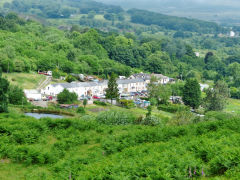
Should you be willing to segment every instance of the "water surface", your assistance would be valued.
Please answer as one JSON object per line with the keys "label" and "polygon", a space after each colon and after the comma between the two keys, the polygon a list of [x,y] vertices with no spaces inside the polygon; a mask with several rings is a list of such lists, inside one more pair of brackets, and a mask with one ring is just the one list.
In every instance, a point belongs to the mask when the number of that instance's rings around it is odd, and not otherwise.
{"label": "water surface", "polygon": [[27,116],[33,117],[37,119],[44,118],[48,118],[59,119],[64,118],[64,116],[52,114],[37,113],[25,113],[26,117]]}

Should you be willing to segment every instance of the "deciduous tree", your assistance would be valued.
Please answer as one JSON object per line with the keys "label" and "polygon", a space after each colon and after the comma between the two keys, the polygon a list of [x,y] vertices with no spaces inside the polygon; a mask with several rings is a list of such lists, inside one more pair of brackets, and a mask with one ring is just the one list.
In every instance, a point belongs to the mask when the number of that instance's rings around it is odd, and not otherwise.
{"label": "deciduous tree", "polygon": [[7,96],[9,86],[9,82],[5,79],[2,76],[2,71],[0,67],[0,113],[5,112],[9,111],[8,110],[8,94]]}
{"label": "deciduous tree", "polygon": [[75,102],[75,100],[76,102],[78,97],[76,93],[72,93],[70,92],[66,89],[64,89],[63,92],[59,93],[57,97],[58,102],[61,104],[70,104]]}
{"label": "deciduous tree", "polygon": [[227,103],[227,100],[230,96],[230,92],[227,84],[223,81],[217,81],[213,88],[209,88],[206,92],[207,95],[205,99],[204,100],[204,104],[207,111],[222,111]]}

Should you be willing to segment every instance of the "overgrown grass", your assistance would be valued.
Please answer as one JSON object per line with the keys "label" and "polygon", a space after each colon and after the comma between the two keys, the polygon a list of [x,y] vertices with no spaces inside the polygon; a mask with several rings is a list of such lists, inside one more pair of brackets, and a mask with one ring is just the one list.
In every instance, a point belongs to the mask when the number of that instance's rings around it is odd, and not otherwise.
{"label": "overgrown grass", "polygon": [[24,89],[33,89],[37,88],[40,82],[46,79],[46,77],[45,76],[34,73],[3,73],[3,77],[6,77],[9,81],[11,84],[16,85]]}
{"label": "overgrown grass", "polygon": [[240,114],[240,100],[234,99],[230,99],[229,98],[228,103],[225,109],[224,108],[224,112],[236,114]]}

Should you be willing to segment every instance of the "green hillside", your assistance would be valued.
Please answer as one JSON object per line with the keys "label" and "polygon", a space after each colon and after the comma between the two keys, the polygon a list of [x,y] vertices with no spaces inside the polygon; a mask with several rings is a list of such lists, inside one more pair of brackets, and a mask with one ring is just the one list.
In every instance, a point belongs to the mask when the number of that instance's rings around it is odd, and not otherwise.
{"label": "green hillside", "polygon": [[[192,32],[207,33],[211,32],[215,34],[221,32],[225,32],[224,28],[223,28],[215,23],[208,22],[194,19],[182,18],[164,15],[147,11],[139,10],[131,10],[126,12],[122,8],[118,6],[108,5],[90,0],[91,1],[81,0],[76,1],[74,0],[31,0],[14,0],[11,2],[4,2],[3,5],[2,11],[14,11],[23,14],[28,15],[32,15],[36,17],[45,18],[52,24],[65,25],[78,24],[92,27],[96,28],[100,28],[103,30],[114,30],[119,32],[124,31],[146,31],[146,26],[141,27],[137,27],[136,23],[146,25],[156,25],[157,30],[183,30]],[[94,18],[95,16],[99,17],[101,14],[105,18]]]}
{"label": "green hillside", "polygon": [[38,75],[37,73],[8,73],[3,73],[3,77],[5,77],[12,85],[16,85],[24,89],[36,89],[40,85],[39,83],[43,82],[46,78],[46,77],[42,75]]}
{"label": "green hillside", "polygon": [[[165,179],[240,179],[240,173],[240,120],[239,116],[240,82],[240,39],[238,34],[230,38],[229,29],[210,22],[171,16],[134,9],[127,11],[118,6],[111,6],[87,0],[14,0],[12,1],[1,1],[0,30],[0,179],[7,180],[22,179],[26,180],[79,179]],[[87,99],[79,102],[77,95],[65,89],[54,101],[38,101],[34,103],[48,108],[35,106],[28,102],[21,88],[30,89],[37,88],[38,84],[44,80],[45,76],[38,75],[37,71],[53,71],[53,82],[63,82],[62,75],[69,83],[77,80],[78,74],[91,75],[101,80],[111,77],[106,96],[119,102],[118,106],[102,102],[95,101],[89,106]],[[147,88],[148,92],[134,92],[134,100],[119,100],[115,75],[128,77],[139,72],[162,74],[175,79],[175,83],[159,84],[157,79],[152,78]],[[48,113],[63,115],[62,119],[43,118],[39,120],[26,116],[26,112]],[[62,104],[71,104],[81,106],[72,110],[60,108]],[[138,108],[136,104],[142,100],[152,105],[145,108]],[[211,85],[201,92],[199,82],[203,86]],[[240,31],[236,26],[231,30]]]}
{"label": "green hillside", "polygon": [[[239,169],[240,162],[239,157],[239,118],[228,114],[214,113],[210,113],[203,119],[198,122],[195,120],[186,125],[181,126],[169,125],[176,117],[167,120],[161,119],[161,124],[154,126],[139,125],[134,123],[126,125],[111,125],[103,124],[105,121],[100,121],[102,113],[96,116],[84,116],[80,118],[76,118],[56,120],[46,118],[39,120],[29,118],[17,113],[12,109],[10,114],[0,114],[0,157],[1,161],[0,166],[0,178],[5,180],[20,179],[99,179],[183,179],[195,178],[210,179],[216,178],[221,179],[236,179],[240,178]],[[124,114],[130,118],[129,113],[125,109]]]}
{"label": "green hillside", "polygon": [[[74,25],[68,30],[63,31],[51,26],[45,26],[35,21],[22,19],[15,14],[11,13],[0,18],[1,22],[0,27],[0,66],[4,72],[13,72],[22,73],[52,70],[56,78],[72,73],[97,75],[101,78],[105,78],[113,72],[119,75],[123,75],[128,76],[133,73],[143,71],[151,73],[159,73],[167,75],[174,78],[181,78],[195,77],[200,81],[221,79],[225,79],[229,86],[239,88],[238,77],[238,71],[236,70],[239,66],[239,53],[240,42],[239,38],[215,37],[206,35],[198,36],[194,34],[189,35],[184,31],[179,31],[175,33],[173,38],[159,32],[152,34],[144,34],[137,36],[131,33],[118,34],[111,32],[106,32]],[[202,55],[198,58],[194,51],[199,51]],[[103,19],[100,15],[96,18]]]}

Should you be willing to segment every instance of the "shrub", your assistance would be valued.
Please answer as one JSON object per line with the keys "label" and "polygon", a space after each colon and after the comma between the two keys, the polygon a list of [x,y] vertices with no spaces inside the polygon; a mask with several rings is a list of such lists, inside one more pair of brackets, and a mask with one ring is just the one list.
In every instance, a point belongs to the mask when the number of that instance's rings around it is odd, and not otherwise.
{"label": "shrub", "polygon": [[92,102],[97,105],[103,106],[107,106],[107,104],[105,102],[97,101]]}
{"label": "shrub", "polygon": [[183,105],[175,104],[170,104],[166,105],[162,104],[158,106],[158,109],[164,111],[172,113],[176,113],[177,111],[190,110],[189,107]]}
{"label": "shrub", "polygon": [[143,118],[143,120],[141,124],[153,126],[159,125],[160,123],[160,119],[158,117],[154,116],[148,116],[145,118]]}
{"label": "shrub", "polygon": [[77,109],[77,113],[84,114],[85,114],[85,108],[83,107],[78,107]]}
{"label": "shrub", "polygon": [[69,84],[70,83],[76,80],[76,78],[74,76],[70,75],[69,74],[66,78],[66,80]]}
{"label": "shrub", "polygon": [[70,104],[75,102],[75,100],[76,102],[78,97],[76,93],[72,93],[67,90],[68,89],[64,89],[63,92],[59,93],[57,97],[59,103],[62,104]]}
{"label": "shrub", "polygon": [[97,117],[97,121],[103,124],[114,125],[123,125],[130,124],[134,122],[135,118],[131,113],[125,111],[121,111],[117,110],[119,111],[108,111],[100,113]]}
{"label": "shrub", "polygon": [[10,86],[9,89],[8,95],[9,103],[15,105],[23,105],[27,104],[27,100],[22,89],[17,86]]}
{"label": "shrub", "polygon": [[193,123],[195,118],[196,118],[194,114],[189,111],[178,111],[173,118],[169,120],[168,124],[173,125],[179,125],[177,126],[189,124]]}
{"label": "shrub", "polygon": [[135,105],[133,101],[134,100],[120,100],[119,103],[120,103],[122,107],[130,109],[131,108],[135,107]]}

